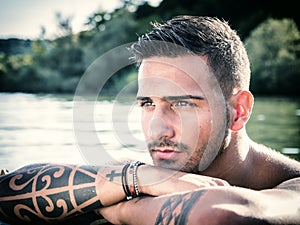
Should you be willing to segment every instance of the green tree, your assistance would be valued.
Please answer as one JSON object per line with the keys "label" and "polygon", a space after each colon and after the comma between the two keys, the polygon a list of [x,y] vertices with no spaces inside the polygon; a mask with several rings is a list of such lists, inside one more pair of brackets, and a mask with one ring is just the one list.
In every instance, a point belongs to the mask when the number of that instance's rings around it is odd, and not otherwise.
{"label": "green tree", "polygon": [[252,82],[251,89],[254,93],[261,94],[297,95],[299,95],[300,67],[300,33],[294,21],[290,19],[283,19],[279,20],[270,18],[268,19],[251,32],[250,36],[244,41],[250,58],[252,74]]}
{"label": "green tree", "polygon": [[1,83],[0,90],[3,91],[21,91],[17,88],[24,84],[24,80],[22,80],[22,75],[21,77],[20,71],[24,68],[29,66],[32,62],[32,56],[29,54],[23,55],[19,54],[15,55],[8,55],[0,54],[0,85]]}
{"label": "green tree", "polygon": [[[85,68],[87,68],[100,56],[116,47],[136,40],[136,28],[138,23],[135,21],[134,14],[125,7],[122,7],[109,14],[102,12],[98,12],[89,17],[88,25],[92,28],[88,31],[80,33],[79,40],[80,45],[84,52],[84,58]],[[120,86],[124,86],[126,81],[126,76],[128,76],[133,69],[132,67],[126,67],[112,76],[110,78],[105,84],[103,92],[117,92]],[[88,84],[87,90],[97,90],[98,86],[103,84],[103,74],[99,73],[94,79],[92,83]],[[101,71],[109,70],[110,67],[119,61],[119,56],[117,55],[102,65]]]}

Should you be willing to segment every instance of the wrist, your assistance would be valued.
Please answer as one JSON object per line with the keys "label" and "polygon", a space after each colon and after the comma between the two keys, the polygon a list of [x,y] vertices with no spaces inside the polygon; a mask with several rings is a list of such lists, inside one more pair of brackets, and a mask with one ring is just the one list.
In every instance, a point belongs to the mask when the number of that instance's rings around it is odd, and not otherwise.
{"label": "wrist", "polygon": [[140,193],[139,183],[137,175],[137,171],[140,166],[144,165],[145,164],[139,161],[135,161],[135,162],[128,163],[125,165],[124,166],[122,170],[122,186],[127,200],[131,200],[132,198],[139,197]]}
{"label": "wrist", "polygon": [[122,167],[120,166],[109,166],[111,167],[106,167],[100,168],[97,174],[97,177],[95,181],[96,185],[96,191],[97,195],[103,206],[109,206],[113,204],[117,203],[123,200],[125,196],[124,195],[121,184],[121,175]]}
{"label": "wrist", "polygon": [[147,191],[148,184],[147,186],[147,180],[145,179],[147,176],[147,175],[151,174],[150,169],[151,171],[151,166],[147,165],[144,165],[140,167],[139,168],[137,172],[137,178],[139,193],[142,194],[150,194]]}
{"label": "wrist", "polygon": [[148,165],[144,165],[140,167],[137,173],[139,188],[140,193],[147,195],[157,196],[168,193],[164,191],[165,188],[169,188],[168,189],[172,188],[172,183],[177,181],[176,177],[182,172],[166,169],[165,168]]}

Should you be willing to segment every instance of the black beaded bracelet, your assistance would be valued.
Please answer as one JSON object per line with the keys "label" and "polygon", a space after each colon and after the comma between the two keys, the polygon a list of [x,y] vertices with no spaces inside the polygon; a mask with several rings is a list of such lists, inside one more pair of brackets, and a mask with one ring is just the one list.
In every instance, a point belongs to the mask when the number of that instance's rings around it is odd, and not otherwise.
{"label": "black beaded bracelet", "polygon": [[134,195],[136,197],[140,196],[139,195],[138,185],[137,180],[137,168],[140,166],[146,164],[139,161],[136,161],[133,165],[133,179]]}

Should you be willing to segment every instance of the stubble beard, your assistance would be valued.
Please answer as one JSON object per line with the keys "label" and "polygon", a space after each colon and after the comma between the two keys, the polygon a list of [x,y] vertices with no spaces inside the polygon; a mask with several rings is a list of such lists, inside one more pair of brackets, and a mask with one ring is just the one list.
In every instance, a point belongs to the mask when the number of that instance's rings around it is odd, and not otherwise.
{"label": "stubble beard", "polygon": [[[162,160],[159,162],[153,162],[155,166],[159,166],[161,167],[179,171],[196,174],[200,174],[204,171],[199,171],[199,166],[201,162],[202,157],[207,146],[208,142],[205,144],[200,148],[194,151],[191,151],[190,147],[182,143],[175,143],[171,141],[167,140],[164,140],[160,142],[153,142],[148,144],[148,148],[150,152],[153,148],[160,146],[170,146],[175,147],[188,154],[188,158],[185,162],[180,164],[175,161],[171,160]],[[230,120],[228,104],[226,101],[226,127],[224,137],[217,154],[215,158],[212,160],[211,164],[213,164],[226,150],[230,142],[231,135],[229,131],[229,124]],[[193,152],[190,154],[188,153]]]}
{"label": "stubble beard", "polygon": [[[187,151],[191,149],[189,148],[185,148],[184,150],[180,149],[180,150],[188,155],[186,160],[182,163],[177,163],[176,161],[172,160],[167,160],[167,159],[156,161],[155,162],[153,158],[153,163],[156,167],[157,166],[178,171],[180,171],[188,173],[199,174],[204,171],[199,171],[199,165],[201,162],[202,156],[204,152],[206,149],[207,144],[205,144],[205,145],[198,149],[193,152],[193,151]],[[230,136],[227,128],[225,136],[222,143],[217,155],[213,160],[211,164],[225,152],[229,142]],[[147,148],[150,150],[151,152],[151,148]],[[192,154],[187,153],[192,152]],[[179,144],[182,145],[184,144]]]}

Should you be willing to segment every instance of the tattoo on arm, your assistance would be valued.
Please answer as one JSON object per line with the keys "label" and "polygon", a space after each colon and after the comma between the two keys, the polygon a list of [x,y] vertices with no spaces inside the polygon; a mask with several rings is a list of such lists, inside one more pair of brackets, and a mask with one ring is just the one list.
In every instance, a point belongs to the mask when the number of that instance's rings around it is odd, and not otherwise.
{"label": "tattoo on arm", "polygon": [[115,177],[121,177],[122,175],[122,173],[116,173],[116,170],[112,170],[111,173],[107,174],[106,175],[107,178],[109,178],[109,181],[113,181]]}
{"label": "tattoo on arm", "polygon": [[40,165],[36,168],[27,169],[27,170],[6,175],[6,178],[0,180],[0,218],[5,216],[7,220],[17,222],[24,221],[34,223],[41,223],[58,221],[79,214],[84,213],[102,207],[102,205],[96,192],[96,181],[98,169],[90,166],[55,165],[49,164],[47,165]]}
{"label": "tattoo on arm", "polygon": [[205,192],[203,191],[196,191],[194,192],[172,196],[168,198],[161,208],[159,213],[156,219],[155,225],[171,225],[169,224],[176,225],[187,224],[188,220],[189,212],[190,214],[191,210],[195,204]]}

